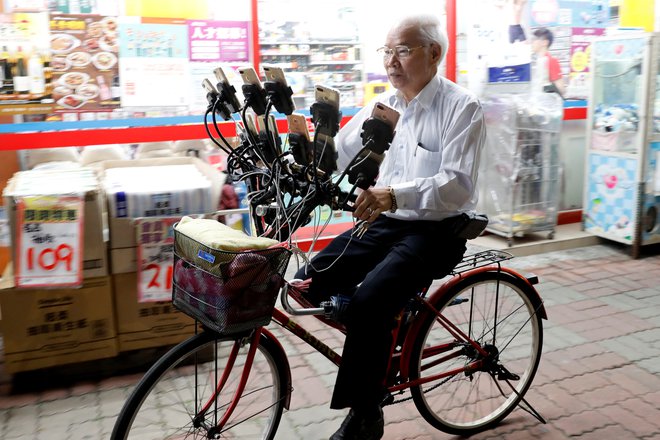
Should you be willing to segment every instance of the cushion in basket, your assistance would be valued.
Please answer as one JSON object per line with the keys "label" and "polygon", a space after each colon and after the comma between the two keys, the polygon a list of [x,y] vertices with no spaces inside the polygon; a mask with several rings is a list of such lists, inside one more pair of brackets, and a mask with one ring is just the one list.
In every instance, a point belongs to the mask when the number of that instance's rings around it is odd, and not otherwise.
{"label": "cushion in basket", "polygon": [[267,238],[250,236],[241,231],[234,229],[215,220],[209,219],[194,219],[185,215],[178,223],[176,227],[177,231],[211,248],[221,250],[235,252],[247,250],[265,249],[277,244],[278,241]]}

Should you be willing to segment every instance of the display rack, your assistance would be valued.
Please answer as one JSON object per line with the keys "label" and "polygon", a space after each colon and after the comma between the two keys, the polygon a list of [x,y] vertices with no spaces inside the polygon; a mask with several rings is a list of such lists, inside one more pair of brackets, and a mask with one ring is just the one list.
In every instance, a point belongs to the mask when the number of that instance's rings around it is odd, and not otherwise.
{"label": "display rack", "polygon": [[363,95],[363,62],[361,58],[361,50],[358,41],[340,40],[336,41],[260,41],[261,63],[279,66],[285,71],[293,89],[297,107],[302,108],[309,107],[314,101],[314,85],[321,83],[339,90],[342,106],[361,106]]}
{"label": "display rack", "polygon": [[506,238],[509,246],[513,245],[513,239],[534,232],[547,232],[548,238],[553,239],[557,220],[559,196],[559,180],[561,173],[558,150],[562,108],[561,100],[556,94],[540,94],[536,96],[499,94],[487,96],[483,103],[487,123],[488,135],[485,150],[482,154],[480,178],[480,209],[489,216],[487,231]]}
{"label": "display rack", "polygon": [[658,214],[660,203],[660,34],[635,32],[616,36],[603,37],[593,43],[591,69],[594,73],[588,112],[589,128],[587,137],[588,147],[586,160],[583,226],[586,231],[604,238],[632,246],[632,257],[639,256],[641,246],[660,242],[660,224]]}

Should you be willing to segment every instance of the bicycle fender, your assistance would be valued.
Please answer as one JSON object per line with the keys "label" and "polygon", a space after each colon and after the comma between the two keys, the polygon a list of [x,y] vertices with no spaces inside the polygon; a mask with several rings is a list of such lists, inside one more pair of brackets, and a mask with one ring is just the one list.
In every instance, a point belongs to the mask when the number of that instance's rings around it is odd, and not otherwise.
{"label": "bicycle fender", "polygon": [[292,392],[292,377],[290,365],[285,350],[280,342],[269,330],[262,326],[261,331],[261,335],[264,345],[269,345],[273,352],[276,361],[281,369],[284,369],[286,378],[286,389],[289,390],[283,402],[285,409],[289,410]]}
{"label": "bicycle fender", "polygon": [[[504,267],[498,268],[496,264],[477,268],[459,274],[448,280],[427,296],[427,300],[432,304],[436,304],[440,298],[453,288],[457,284],[471,275],[486,272],[495,272],[499,271],[528,285],[540,305],[537,312],[542,318],[547,320],[547,314],[540,295],[529,280],[518,272],[512,269]],[[418,337],[425,315],[432,312],[426,309],[421,311],[412,324],[407,334],[401,350],[401,376],[407,380],[409,377],[409,366],[414,343]]]}
{"label": "bicycle fender", "polygon": [[439,298],[446,291],[454,287],[455,285],[471,275],[475,275],[484,272],[501,272],[506,273],[526,284],[534,295],[535,299],[539,301],[540,307],[538,312],[543,319],[547,320],[547,314],[542,299],[540,295],[534,286],[534,284],[538,283],[538,279],[535,276],[529,279],[517,271],[507,267],[499,267],[496,265],[490,265],[486,266],[480,267],[458,274],[450,279],[429,295],[428,299],[431,303],[435,303]]}

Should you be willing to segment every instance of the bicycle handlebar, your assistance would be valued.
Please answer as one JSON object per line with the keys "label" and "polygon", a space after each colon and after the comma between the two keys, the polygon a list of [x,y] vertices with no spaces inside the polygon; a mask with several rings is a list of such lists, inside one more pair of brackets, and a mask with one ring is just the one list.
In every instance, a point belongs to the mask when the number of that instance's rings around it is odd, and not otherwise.
{"label": "bicycle handlebar", "polygon": [[[263,110],[260,102],[255,103],[252,95],[248,95],[241,109],[235,109],[243,124],[239,145],[232,148],[223,137],[223,144],[231,149],[226,149],[214,138],[207,125],[209,120],[205,117],[206,132],[216,145],[228,152],[227,171],[232,181],[244,181],[248,189],[249,214],[256,229],[257,235],[275,239],[281,242],[287,241],[296,230],[310,222],[315,209],[320,206],[327,206],[334,210],[352,211],[351,203],[355,201],[355,189],[360,188],[365,189],[374,184],[382,156],[393,136],[393,130],[385,123],[363,124],[364,133],[373,135],[362,136],[364,148],[354,157],[346,171],[337,176],[331,174],[337,169],[335,145],[328,136],[336,134],[336,130],[327,131],[327,119],[338,120],[340,111],[335,118],[329,118],[327,106],[323,108],[325,117],[313,118],[316,133],[312,142],[311,160],[306,163],[298,163],[302,155],[295,151],[283,151],[277,143],[279,139],[266,122],[263,135],[255,136],[246,122],[246,111],[249,106],[257,113],[264,111],[264,121],[269,121],[269,112],[274,105],[272,93],[264,97],[266,102]],[[229,107],[223,100],[224,94],[217,94],[214,100],[210,100],[207,115],[212,113],[214,126],[216,113],[221,113]],[[346,177],[352,187],[347,191],[339,187]],[[379,144],[375,145],[373,132],[379,132]],[[325,133],[322,138],[316,135],[320,131]],[[219,129],[215,126],[216,132],[221,136]],[[372,156],[378,156],[378,160],[372,160]],[[374,147],[380,154],[373,152]],[[321,105],[316,105],[317,112]]]}

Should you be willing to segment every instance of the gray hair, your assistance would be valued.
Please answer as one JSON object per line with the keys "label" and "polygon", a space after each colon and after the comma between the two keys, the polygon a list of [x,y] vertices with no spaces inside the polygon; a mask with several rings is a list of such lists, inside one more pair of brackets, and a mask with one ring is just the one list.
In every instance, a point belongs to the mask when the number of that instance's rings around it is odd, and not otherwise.
{"label": "gray hair", "polygon": [[421,38],[425,44],[429,44],[434,43],[439,45],[441,49],[441,56],[438,61],[438,65],[440,65],[444,59],[449,48],[449,41],[446,33],[437,17],[429,14],[420,14],[406,17],[399,21],[396,27],[405,28],[413,27],[418,29]]}

